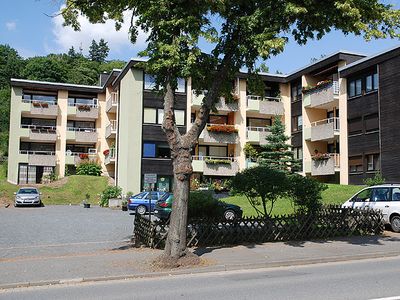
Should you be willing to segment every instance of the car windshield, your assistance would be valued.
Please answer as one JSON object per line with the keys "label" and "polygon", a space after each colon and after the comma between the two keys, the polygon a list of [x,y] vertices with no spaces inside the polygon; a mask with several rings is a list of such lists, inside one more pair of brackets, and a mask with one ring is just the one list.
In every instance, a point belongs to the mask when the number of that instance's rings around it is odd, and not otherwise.
{"label": "car windshield", "polygon": [[159,199],[159,201],[163,201],[167,200],[170,195],[170,194],[166,192],[164,193],[163,193]]}
{"label": "car windshield", "polygon": [[139,194],[138,194],[131,197],[132,198],[138,199],[142,199],[148,194],[144,192]]}
{"label": "car windshield", "polygon": [[18,192],[18,194],[38,194],[38,193],[37,189],[31,188],[23,188],[25,189],[20,189]]}

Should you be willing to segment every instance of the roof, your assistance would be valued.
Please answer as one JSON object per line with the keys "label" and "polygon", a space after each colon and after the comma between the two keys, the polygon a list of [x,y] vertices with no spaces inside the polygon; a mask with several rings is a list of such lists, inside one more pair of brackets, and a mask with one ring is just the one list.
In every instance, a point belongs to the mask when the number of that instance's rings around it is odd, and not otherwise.
{"label": "roof", "polygon": [[11,78],[11,85],[14,86],[18,86],[22,87],[33,88],[53,89],[61,90],[61,89],[70,91],[87,92],[100,93],[103,91],[103,87],[99,86],[82,85],[65,83],[51,82],[39,81],[33,80],[19,79]]}
{"label": "roof", "polygon": [[399,55],[400,55],[400,45],[395,46],[384,51],[378,53],[371,56],[366,57],[350,64],[339,69],[340,75],[342,77],[346,77],[354,73],[373,66],[387,60]]}

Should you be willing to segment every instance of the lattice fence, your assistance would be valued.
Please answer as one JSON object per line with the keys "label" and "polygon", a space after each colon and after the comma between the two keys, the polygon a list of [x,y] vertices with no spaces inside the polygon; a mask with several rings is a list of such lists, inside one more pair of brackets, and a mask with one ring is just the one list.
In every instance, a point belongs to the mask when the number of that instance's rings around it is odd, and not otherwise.
{"label": "lattice fence", "polygon": [[[344,208],[337,206],[327,206],[312,214],[302,215],[298,214],[278,216],[270,218],[245,218],[235,221],[203,220],[192,220],[188,222],[187,233],[187,243],[188,247],[199,246],[236,245],[244,243],[260,243],[264,242],[298,240],[317,239],[325,239],[340,236],[369,235],[382,233],[384,226],[382,214],[377,210]],[[144,245],[153,248],[164,248],[169,225],[161,221],[151,221],[145,216],[136,215],[134,225],[134,237],[137,245]]]}

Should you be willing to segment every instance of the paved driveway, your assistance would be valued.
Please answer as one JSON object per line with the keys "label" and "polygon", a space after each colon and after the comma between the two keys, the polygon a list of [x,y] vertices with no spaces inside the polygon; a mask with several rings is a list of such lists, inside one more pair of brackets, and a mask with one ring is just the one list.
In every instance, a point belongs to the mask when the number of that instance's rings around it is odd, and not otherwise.
{"label": "paved driveway", "polygon": [[5,259],[21,257],[41,257],[95,252],[96,251],[116,249],[127,245],[131,237],[133,229],[133,220],[134,216],[120,210],[113,210],[106,208],[95,207],[88,209],[78,206],[49,206],[40,208],[28,207],[9,209],[0,209],[0,259]]}

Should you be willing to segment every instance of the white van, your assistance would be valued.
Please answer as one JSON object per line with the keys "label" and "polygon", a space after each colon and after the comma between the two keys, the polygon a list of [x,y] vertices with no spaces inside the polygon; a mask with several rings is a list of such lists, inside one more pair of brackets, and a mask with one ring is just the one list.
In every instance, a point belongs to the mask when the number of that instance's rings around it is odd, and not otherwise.
{"label": "white van", "polygon": [[394,232],[400,232],[400,184],[394,184],[390,185],[380,185],[368,187],[363,189],[348,200],[341,207],[364,208],[378,209],[382,211],[385,224],[390,224]]}

